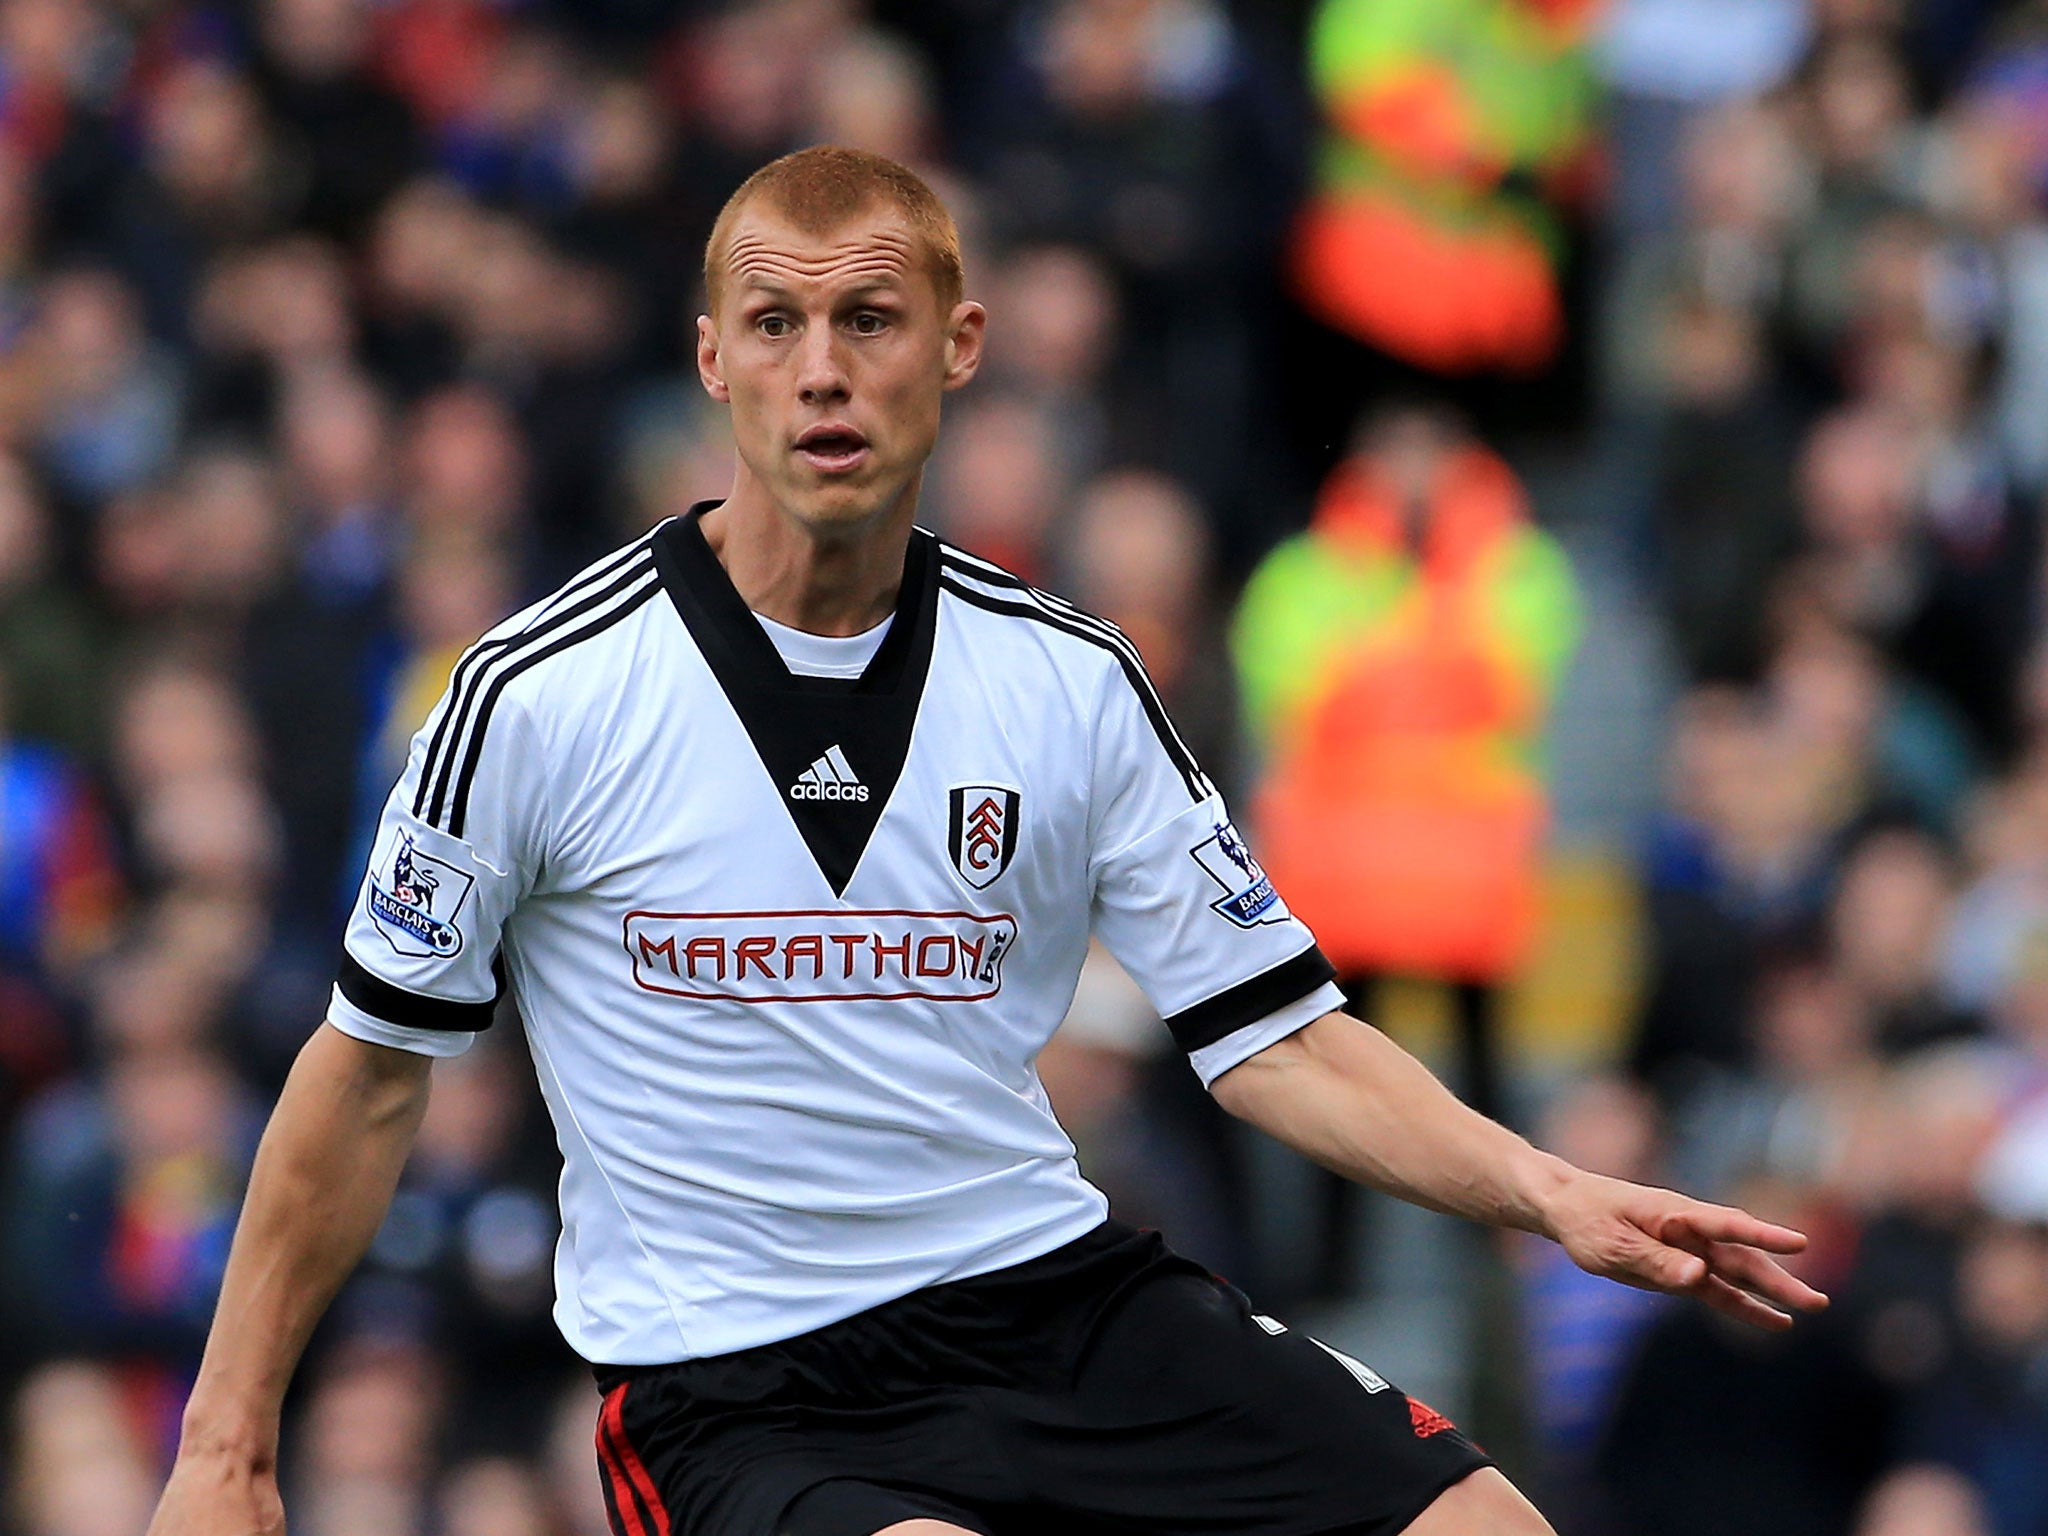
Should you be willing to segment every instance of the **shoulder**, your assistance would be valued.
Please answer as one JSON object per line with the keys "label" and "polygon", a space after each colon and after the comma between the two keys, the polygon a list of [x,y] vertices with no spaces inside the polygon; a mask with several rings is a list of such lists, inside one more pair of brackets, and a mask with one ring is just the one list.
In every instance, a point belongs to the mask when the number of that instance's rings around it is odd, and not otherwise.
{"label": "shoulder", "polygon": [[1006,654],[1038,655],[1094,705],[1093,724],[1113,722],[1157,743],[1198,801],[1214,790],[1173,725],[1133,643],[1118,626],[989,562],[942,541],[938,541],[941,593],[970,622],[988,625]]}
{"label": "shoulder", "polygon": [[617,643],[663,588],[654,566],[651,541],[657,529],[592,564],[552,593],[496,625],[467,650],[453,667],[443,704],[423,730],[424,755],[415,798],[415,814],[460,834],[472,785],[480,772],[501,774],[511,761],[504,744],[525,731],[548,733],[547,721],[586,702],[615,696],[615,680],[604,666],[561,665],[562,658],[592,659],[592,649]]}
{"label": "shoulder", "polygon": [[1000,637],[1004,645],[1040,652],[1063,668],[1091,676],[1106,676],[1129,668],[1143,672],[1135,647],[1115,624],[1029,582],[1002,567],[941,540],[936,540],[942,601],[950,602],[963,619]]}
{"label": "shoulder", "polygon": [[515,613],[488,632],[472,648],[472,653],[496,649],[520,649],[547,641],[574,643],[588,633],[600,633],[637,608],[660,584],[655,565],[654,541],[666,522],[595,561],[545,597]]}
{"label": "shoulder", "polygon": [[1505,553],[1509,560],[1524,568],[1570,577],[1571,559],[1563,543],[1551,532],[1531,521],[1519,526],[1505,543]]}
{"label": "shoulder", "polygon": [[531,699],[545,684],[589,675],[581,668],[546,665],[572,651],[625,637],[630,621],[641,614],[662,588],[652,549],[658,527],[585,568],[546,597],[517,612],[487,632],[460,659],[451,678],[451,693],[496,691]]}
{"label": "shoulder", "polygon": [[1523,605],[1534,604],[1546,607],[1570,606],[1577,590],[1570,556],[1560,541],[1546,531],[1529,522],[1501,541],[1487,574],[1503,599]]}
{"label": "shoulder", "polygon": [[1337,579],[1345,566],[1324,539],[1305,530],[1285,538],[1266,552],[1257,562],[1246,581],[1239,600],[1239,611],[1289,607],[1305,596],[1317,594]]}

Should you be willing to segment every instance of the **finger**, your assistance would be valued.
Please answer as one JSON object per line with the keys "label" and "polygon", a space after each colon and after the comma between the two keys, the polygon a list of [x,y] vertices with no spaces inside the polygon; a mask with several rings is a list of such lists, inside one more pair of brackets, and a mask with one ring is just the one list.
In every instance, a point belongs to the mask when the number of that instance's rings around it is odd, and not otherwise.
{"label": "finger", "polygon": [[1667,1239],[1672,1245],[1705,1258],[1714,1272],[1778,1305],[1805,1311],[1819,1311],[1828,1304],[1827,1296],[1798,1279],[1759,1248],[1738,1242],[1720,1242],[1708,1240],[1676,1218],[1667,1223]]}
{"label": "finger", "polygon": [[1658,1242],[1639,1232],[1634,1238],[1584,1262],[1592,1272],[1641,1289],[1681,1293],[1688,1292],[1706,1279],[1711,1271],[1710,1261],[1704,1256]]}
{"label": "finger", "polygon": [[1648,1244],[1619,1256],[1618,1265],[1628,1277],[1654,1289],[1676,1292],[1686,1292],[1703,1283],[1711,1273],[1711,1265],[1707,1257],[1667,1245]]}
{"label": "finger", "polygon": [[1717,1276],[1710,1275],[1691,1292],[1710,1307],[1740,1322],[1771,1332],[1781,1332],[1793,1326],[1793,1318],[1787,1313],[1769,1305]]}
{"label": "finger", "polygon": [[1818,1312],[1830,1304],[1827,1296],[1790,1273],[1769,1256],[1752,1248],[1731,1244],[1715,1245],[1705,1257],[1715,1275],[1779,1307],[1797,1311]]}
{"label": "finger", "polygon": [[1685,1207],[1666,1216],[1655,1233],[1663,1240],[1698,1252],[1700,1241],[1737,1243],[1774,1253],[1791,1254],[1803,1251],[1809,1243],[1805,1233],[1764,1221],[1738,1209],[1690,1202]]}

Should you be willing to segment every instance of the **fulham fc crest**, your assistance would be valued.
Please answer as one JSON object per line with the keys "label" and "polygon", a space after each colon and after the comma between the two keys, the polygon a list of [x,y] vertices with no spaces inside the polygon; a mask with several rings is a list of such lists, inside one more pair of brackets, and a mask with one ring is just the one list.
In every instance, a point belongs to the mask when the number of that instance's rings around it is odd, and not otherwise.
{"label": "fulham fc crest", "polygon": [[957,873],[973,890],[985,889],[1009,867],[1016,849],[1020,797],[1018,791],[994,786],[972,785],[955,787],[950,790],[949,846]]}

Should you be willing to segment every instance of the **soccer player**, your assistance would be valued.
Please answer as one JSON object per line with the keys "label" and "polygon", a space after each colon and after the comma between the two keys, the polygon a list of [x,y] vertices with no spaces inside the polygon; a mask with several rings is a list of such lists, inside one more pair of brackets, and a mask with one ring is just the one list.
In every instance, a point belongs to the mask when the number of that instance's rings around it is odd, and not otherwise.
{"label": "soccer player", "polygon": [[1066,1009],[1092,930],[1121,958],[1224,1107],[1343,1174],[1436,1208],[1551,1236],[1589,1271],[1681,1293],[1770,1329],[1825,1301],[1775,1262],[1805,1240],[1743,1213],[1577,1171],[1467,1109],[1381,1034],[1341,1013],[1330,967],[1264,875],[1116,629],[913,526],[943,396],[975,375],[986,315],[963,297],[958,241],[946,210],[914,174],[871,155],[820,147],[769,164],[736,192],[710,238],[697,355],[704,388],[729,407],[738,456],[730,496],[671,520],[485,636],[460,662],[386,807],[326,1022],[302,1049],[264,1137],[154,1536],[250,1536],[283,1528],[275,1471],[281,1396],[308,1334],[380,1222],[426,1101],[430,1060],[464,1050],[510,989],[565,1156],[556,1320],[603,1388],[596,1447],[619,1536],[927,1536],[1200,1531],[1291,1536],[1538,1536],[1544,1521],[1456,1428],[1360,1363],[1290,1330],[1156,1238],[1110,1222],[1049,1110],[1032,1064]]}

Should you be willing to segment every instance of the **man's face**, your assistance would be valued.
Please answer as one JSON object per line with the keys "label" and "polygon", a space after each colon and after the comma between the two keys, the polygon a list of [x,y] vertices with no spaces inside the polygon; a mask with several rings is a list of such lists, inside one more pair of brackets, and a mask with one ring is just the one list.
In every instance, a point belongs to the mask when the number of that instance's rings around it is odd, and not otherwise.
{"label": "man's face", "polygon": [[777,508],[818,534],[855,533],[898,505],[934,448],[943,392],[965,383],[978,365],[984,317],[980,305],[964,302],[944,313],[918,239],[901,215],[883,202],[821,236],[805,235],[759,202],[741,211],[733,230],[717,312],[699,319],[698,361],[703,382],[714,398],[729,402],[741,476],[758,479]]}

